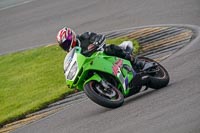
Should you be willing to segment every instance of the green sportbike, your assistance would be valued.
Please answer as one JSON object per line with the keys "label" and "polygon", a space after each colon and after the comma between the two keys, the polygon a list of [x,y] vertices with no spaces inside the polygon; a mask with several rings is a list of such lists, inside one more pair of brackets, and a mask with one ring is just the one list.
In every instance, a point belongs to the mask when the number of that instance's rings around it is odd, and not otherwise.
{"label": "green sportbike", "polygon": [[131,65],[130,61],[118,57],[106,55],[103,49],[104,49],[104,45],[96,46],[92,50],[84,52],[87,53],[87,56],[81,52],[81,47],[74,47],[66,56],[64,62],[64,72],[66,79],[67,87],[74,89],[79,89],[77,90],[83,91],[84,89],[85,94],[94,102],[102,106],[109,108],[116,108],[121,106],[124,102],[124,98],[125,98],[140,92],[142,90],[147,90],[148,87],[155,89],[159,89],[168,85],[169,81],[169,75],[165,68],[154,60],[144,57],[138,57],[138,60],[144,61],[145,63],[144,67],[140,70],[135,68]]}

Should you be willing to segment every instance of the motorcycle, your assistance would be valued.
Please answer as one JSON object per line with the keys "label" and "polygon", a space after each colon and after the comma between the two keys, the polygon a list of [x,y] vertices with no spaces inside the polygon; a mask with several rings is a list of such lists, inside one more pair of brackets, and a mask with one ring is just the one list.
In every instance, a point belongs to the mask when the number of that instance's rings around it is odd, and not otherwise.
{"label": "motorcycle", "polygon": [[80,47],[74,47],[66,56],[64,62],[64,73],[66,80],[67,87],[74,89],[79,89],[77,90],[83,91],[84,89],[85,94],[94,102],[104,107],[111,108],[116,108],[121,106],[124,102],[124,98],[131,96],[140,92],[142,87],[145,86],[145,91],[149,87],[155,89],[159,89],[164,87],[168,85],[169,81],[169,75],[166,69],[161,65],[157,62],[153,60],[146,57],[138,57],[138,61],[139,60],[144,62],[144,66],[141,70],[133,67],[129,60],[123,59],[118,57],[112,56],[105,54],[104,49],[105,44],[98,45],[100,46],[93,45],[92,49],[82,53]]}

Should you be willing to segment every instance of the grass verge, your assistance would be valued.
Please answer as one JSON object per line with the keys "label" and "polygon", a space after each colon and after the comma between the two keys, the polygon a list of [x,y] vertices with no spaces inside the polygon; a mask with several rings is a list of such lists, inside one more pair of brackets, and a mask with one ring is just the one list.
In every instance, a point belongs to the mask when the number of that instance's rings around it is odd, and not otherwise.
{"label": "grass verge", "polygon": [[57,46],[52,46],[50,47],[42,47],[22,52],[6,55],[0,56],[0,72],[1,70],[0,79],[0,106],[0,125],[13,121],[17,119],[22,118],[27,114],[38,110],[44,107],[50,103],[62,98],[65,95],[74,92],[66,87],[65,84],[65,80],[63,74],[63,60],[66,54]]}
{"label": "grass verge", "polygon": [[[17,120],[24,117],[28,114],[34,112],[43,108],[47,107],[48,104],[56,101],[63,98],[65,95],[75,92],[72,90],[67,88],[65,84],[65,79],[63,73],[63,60],[66,54],[66,53],[61,50],[57,45],[47,47],[46,46],[33,49],[21,52],[14,53],[0,56],[0,72],[1,70],[0,79],[0,127],[7,123]],[[106,41],[109,43],[118,44],[124,40],[118,38],[116,39]],[[139,44],[136,42],[134,42],[135,50],[134,52],[137,53],[138,52]]]}

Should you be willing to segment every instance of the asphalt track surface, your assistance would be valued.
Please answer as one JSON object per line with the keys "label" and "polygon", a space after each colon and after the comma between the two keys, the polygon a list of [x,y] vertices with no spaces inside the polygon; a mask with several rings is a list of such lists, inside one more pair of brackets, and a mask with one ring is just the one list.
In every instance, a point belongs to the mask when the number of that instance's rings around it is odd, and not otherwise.
{"label": "asphalt track surface", "polygon": [[[126,100],[124,106],[113,110],[104,108],[97,105],[88,99],[76,103],[67,107],[55,114],[18,129],[13,132],[22,133],[91,133],[97,133],[101,132],[106,133],[128,133],[132,132],[141,133],[200,133],[200,86],[200,40],[198,36],[193,42],[163,62],[162,63],[169,72],[171,79],[169,86],[157,91],[150,91],[144,94],[132,97]],[[122,0],[59,0],[55,1],[51,0],[34,0],[26,2],[22,0],[20,4],[9,5],[0,9],[0,52],[1,54],[55,42],[55,37],[58,30],[63,26],[67,25],[75,29],[79,33],[86,31],[104,32],[106,31],[146,25],[165,24],[180,24],[200,25],[200,0],[194,0]],[[199,35],[199,27],[192,27],[197,29],[195,32]]]}
{"label": "asphalt track surface", "polygon": [[81,33],[85,31],[103,32],[107,31],[139,26],[161,24],[185,24],[200,25],[200,0],[122,0],[66,0],[0,0],[0,54],[16,51],[33,47],[47,44],[56,42],[56,35],[58,31],[61,27],[68,26],[73,28],[77,33]]}

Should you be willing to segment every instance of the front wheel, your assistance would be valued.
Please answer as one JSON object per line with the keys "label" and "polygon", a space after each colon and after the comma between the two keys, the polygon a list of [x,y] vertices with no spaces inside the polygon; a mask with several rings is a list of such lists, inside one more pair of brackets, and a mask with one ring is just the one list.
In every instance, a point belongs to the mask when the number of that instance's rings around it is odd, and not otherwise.
{"label": "front wheel", "polygon": [[124,96],[122,94],[116,87],[108,85],[110,86],[106,88],[102,86],[102,84],[96,81],[89,81],[89,82],[85,84],[84,89],[84,90],[86,94],[91,100],[100,105],[108,108],[116,108],[121,106],[124,102]]}

